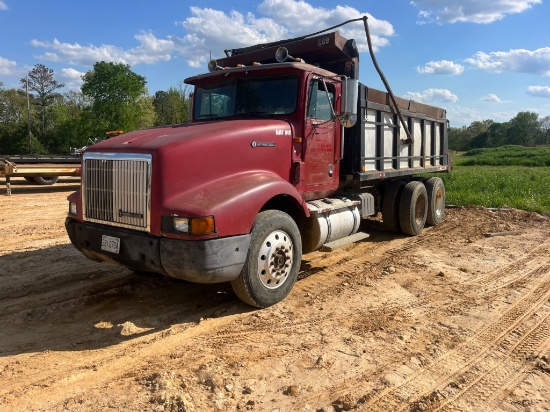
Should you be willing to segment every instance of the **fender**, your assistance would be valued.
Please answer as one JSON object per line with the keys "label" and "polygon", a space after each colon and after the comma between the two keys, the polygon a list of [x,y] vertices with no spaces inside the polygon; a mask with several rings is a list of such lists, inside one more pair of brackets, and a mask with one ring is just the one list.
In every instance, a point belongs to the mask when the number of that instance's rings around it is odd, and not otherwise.
{"label": "fender", "polygon": [[166,200],[163,205],[164,214],[176,214],[180,216],[214,216],[217,235],[221,237],[249,233],[256,215],[269,200],[279,195],[286,195],[293,199],[298,208],[302,210],[305,216],[309,217],[309,212],[305,202],[300,194],[293,185],[276,174],[268,171],[250,171],[229,176],[209,182]]}

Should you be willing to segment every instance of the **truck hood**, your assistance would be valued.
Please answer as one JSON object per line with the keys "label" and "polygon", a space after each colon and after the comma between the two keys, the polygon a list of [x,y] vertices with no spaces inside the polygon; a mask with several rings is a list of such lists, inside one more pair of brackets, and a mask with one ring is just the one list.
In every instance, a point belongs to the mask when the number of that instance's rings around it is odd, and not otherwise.
{"label": "truck hood", "polygon": [[286,121],[270,119],[261,119],[247,120],[236,120],[175,125],[135,131],[117,136],[98,143],[90,147],[87,151],[103,152],[152,153],[168,149],[172,150],[182,145],[187,146],[196,140],[200,141],[207,140],[213,144],[222,140],[249,139],[251,143],[259,136],[266,138],[271,138],[272,141],[290,131],[290,126]]}
{"label": "truck hood", "polygon": [[[251,180],[245,176],[253,176],[265,186],[266,176],[272,176],[267,180],[284,182],[295,190],[290,184],[292,164],[293,132],[289,122],[275,119],[241,119],[235,120],[164,127],[132,132],[111,138],[90,147],[86,152],[113,153],[146,153],[152,155],[152,208],[162,214],[198,216],[219,215],[227,198],[242,197],[244,188]],[[230,195],[226,193],[229,187],[236,192]],[[231,212],[237,220],[238,211],[232,210]],[[259,187],[259,183],[248,190],[253,192],[255,187]],[[223,228],[219,226],[220,234],[224,233]],[[242,183],[228,183],[238,181]]]}

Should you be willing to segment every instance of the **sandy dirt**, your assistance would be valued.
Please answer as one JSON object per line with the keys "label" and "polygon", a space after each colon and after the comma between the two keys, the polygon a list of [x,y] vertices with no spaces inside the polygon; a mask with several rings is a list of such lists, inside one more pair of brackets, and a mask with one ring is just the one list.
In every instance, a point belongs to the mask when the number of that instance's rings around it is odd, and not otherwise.
{"label": "sandy dirt", "polygon": [[[285,301],[265,310],[252,310],[235,297],[229,285],[196,285],[167,278],[139,276],[119,266],[89,261],[70,245],[64,226],[67,195],[76,189],[78,180],[65,179],[50,187],[36,186],[14,178],[9,198],[0,180],[0,411],[328,411],[550,411],[550,218],[516,210],[490,210],[479,208],[449,208],[446,222],[413,238],[386,234],[377,220],[364,224],[371,238],[329,253],[316,252],[305,256],[298,283]],[[517,232],[503,236],[486,237],[486,233]]]}

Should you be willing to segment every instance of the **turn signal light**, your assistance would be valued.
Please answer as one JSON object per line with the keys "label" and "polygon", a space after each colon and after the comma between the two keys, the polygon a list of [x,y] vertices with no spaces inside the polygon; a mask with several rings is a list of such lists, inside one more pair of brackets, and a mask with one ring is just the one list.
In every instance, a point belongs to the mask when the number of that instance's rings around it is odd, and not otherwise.
{"label": "turn signal light", "polygon": [[191,230],[190,234],[197,235],[204,235],[213,233],[215,230],[214,219],[212,215],[208,217],[194,218],[191,219]]}
{"label": "turn signal light", "polygon": [[215,232],[215,222],[213,216],[208,216],[206,217],[198,217],[190,218],[176,217],[172,217],[173,227],[176,231],[192,235],[206,235],[211,234]]}

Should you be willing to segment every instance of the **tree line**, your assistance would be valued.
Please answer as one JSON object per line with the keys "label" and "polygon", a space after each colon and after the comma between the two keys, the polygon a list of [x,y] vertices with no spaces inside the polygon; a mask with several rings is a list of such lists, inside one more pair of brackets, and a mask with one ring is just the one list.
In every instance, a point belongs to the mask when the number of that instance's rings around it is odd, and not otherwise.
{"label": "tree line", "polygon": [[127,132],[148,127],[187,122],[188,117],[189,97],[188,89],[182,84],[164,91],[157,91],[152,97],[148,94],[146,78],[131,71],[129,65],[118,63],[97,62],[84,76],[80,92],[71,91],[64,93],[59,92],[65,85],[57,81],[53,70],[41,64],[35,65],[24,78],[20,79],[20,89],[5,89],[0,81],[0,154],[69,154],[72,148],[79,148],[106,137],[106,132],[117,130]]}
{"label": "tree line", "polygon": [[[80,92],[58,93],[65,85],[57,81],[52,70],[41,64],[35,65],[25,78],[20,79],[20,89],[5,89],[0,81],[0,154],[69,154],[72,148],[80,148],[105,137],[106,132],[116,130],[130,131],[155,126],[188,122],[189,90],[181,84],[164,91],[157,91],[152,97],[148,94],[146,78],[131,71],[129,64],[98,62],[84,76]],[[533,146],[550,144],[550,115],[540,119],[537,113],[521,112],[508,122],[500,123],[490,120],[476,121],[467,126],[449,128],[449,150],[462,151],[478,148],[511,145]]]}
{"label": "tree line", "polygon": [[458,128],[450,127],[448,132],[449,142],[449,149],[456,151],[465,151],[478,148],[492,148],[507,145],[517,145],[530,147],[534,146],[550,144],[550,116],[546,116],[540,119],[538,114],[533,112],[520,112],[508,122],[500,123],[490,120],[476,121],[467,126],[463,126]]}

